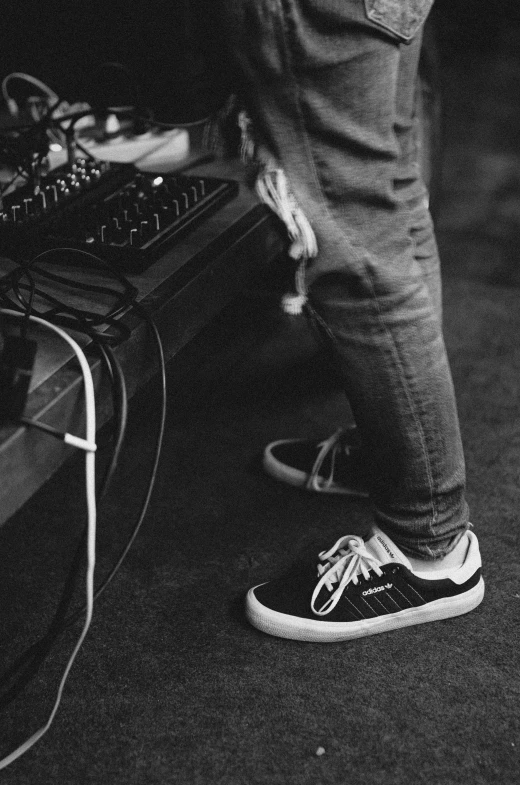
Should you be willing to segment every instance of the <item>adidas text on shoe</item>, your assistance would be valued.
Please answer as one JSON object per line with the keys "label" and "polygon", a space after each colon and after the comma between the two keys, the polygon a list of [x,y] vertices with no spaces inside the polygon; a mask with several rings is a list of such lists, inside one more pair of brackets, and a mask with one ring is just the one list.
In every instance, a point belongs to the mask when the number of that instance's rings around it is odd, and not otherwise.
{"label": "adidas text on shoe", "polygon": [[481,561],[477,538],[472,532],[467,532],[468,546],[463,564],[447,578],[422,578],[415,574],[408,559],[382,531],[374,527],[371,538],[366,541],[357,536],[347,536],[338,540],[330,550],[320,553],[317,577],[315,569],[296,567],[280,579],[252,588],[246,598],[246,616],[253,626],[271,635],[309,642],[339,642],[375,634],[403,627],[452,617],[469,612],[480,604],[484,595],[484,583],[481,573]]}

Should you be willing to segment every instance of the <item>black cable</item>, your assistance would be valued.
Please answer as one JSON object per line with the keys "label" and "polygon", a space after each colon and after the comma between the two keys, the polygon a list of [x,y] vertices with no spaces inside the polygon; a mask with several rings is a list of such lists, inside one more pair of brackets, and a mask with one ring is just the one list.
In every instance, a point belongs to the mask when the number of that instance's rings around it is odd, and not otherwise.
{"label": "black cable", "polygon": [[[91,312],[73,307],[61,302],[42,290],[37,290],[36,294],[47,300],[63,313],[69,313],[75,317],[86,318],[93,324],[103,324],[106,319],[112,319],[123,314],[135,301],[138,291],[118,269],[102,258],[81,249],[61,247],[43,251],[26,263],[18,263],[17,267],[0,280],[0,296],[5,296],[8,291],[15,291],[20,285],[20,281],[30,273],[36,272],[44,278],[67,285],[71,288],[80,289],[87,292],[102,293],[114,297],[115,305],[106,313],[102,314]],[[73,280],[42,269],[40,264],[35,264],[46,258],[55,263],[60,263],[60,257],[64,257],[70,270],[70,258],[75,256],[98,271],[102,270],[116,280],[123,287],[121,292],[110,288],[87,284]],[[43,318],[48,318],[46,313],[33,312]]]}
{"label": "black cable", "polygon": [[1,680],[2,685],[8,684],[10,680],[16,677],[16,681],[4,693],[0,698],[0,710],[6,708],[17,697],[36,674],[48,655],[55,641],[63,630],[62,621],[65,617],[73,597],[77,578],[84,552],[83,543],[80,543],[76,549],[56,611],[45,635],[26,649],[4,673]]}
{"label": "black cable", "polygon": [[65,433],[45,423],[22,416],[20,417],[18,422],[29,427],[33,427],[57,438],[63,441]]}
{"label": "black cable", "polygon": [[[60,314],[59,306],[42,313],[33,308],[31,313],[64,328],[77,332],[82,332],[93,340],[96,340],[107,345],[117,345],[129,337],[130,333],[130,328],[122,322],[108,317],[98,320],[100,325],[104,325],[105,329],[101,332],[96,329],[96,324],[90,324],[87,318],[83,317],[81,313],[73,314]],[[0,299],[6,307],[25,313],[24,309],[11,301],[0,294]],[[36,294],[42,294],[36,291]],[[22,288],[27,288],[22,285]]]}
{"label": "black cable", "polygon": [[[34,273],[54,282],[100,293],[120,296],[118,303],[110,312],[112,316],[121,314],[133,307],[149,325],[155,340],[161,373],[162,406],[155,453],[147,489],[137,521],[127,542],[112,569],[95,590],[94,599],[98,598],[115,576],[137,536],[144,520],[154,486],[162,445],[166,413],[166,383],[164,354],[159,334],[154,322],[145,310],[135,302],[137,291],[120,272],[104,260],[86,252],[63,248],[44,251],[29,262],[19,266],[0,283],[0,298],[12,306],[13,302],[8,296],[9,291],[13,292],[18,301],[17,310],[36,313],[33,302],[35,295],[47,301],[54,307],[42,315],[56,323],[87,334],[102,353],[102,357],[109,371],[113,385],[114,406],[119,408],[120,415],[118,432],[112,458],[107,467],[98,492],[100,499],[104,495],[117,465],[125,429],[127,413],[127,402],[124,378],[119,364],[107,342],[107,335],[95,329],[95,325],[110,323],[111,316],[95,314],[68,306],[35,286]],[[79,539],[58,607],[45,635],[28,649],[13,665],[4,676],[3,682],[25,669],[0,703],[0,707],[10,702],[24,687],[36,672],[45,659],[57,637],[80,618],[87,609],[83,606],[67,616],[74,590],[84,548],[85,529]],[[78,253],[96,268],[100,266],[110,273],[123,287],[123,293],[116,293],[111,289],[94,285],[82,284],[44,270],[35,263],[47,257],[54,261],[62,254]],[[28,289],[30,293],[28,301],[24,296],[23,292]],[[31,422],[34,427],[45,427]],[[122,323],[112,321],[120,327]],[[24,277],[28,283],[23,283]]]}
{"label": "black cable", "polygon": [[80,143],[76,140],[76,147],[88,158],[89,158],[93,161],[97,161],[98,159],[86,148]]}
{"label": "black cable", "polygon": [[[97,317],[92,318],[80,311],[68,308],[66,313],[61,313],[63,307],[60,302],[40,291],[35,289],[36,294],[42,299],[47,300],[56,306],[42,313],[33,307],[32,313],[57,325],[78,332],[82,332],[92,338],[109,345],[117,345],[130,336],[130,329],[123,323],[109,316]],[[107,327],[102,332],[96,331],[95,327],[103,325]],[[21,285],[17,291],[28,287]]]}
{"label": "black cable", "polygon": [[20,300],[21,305],[23,305],[25,313],[22,321],[21,332],[21,336],[26,339],[31,317],[33,314],[33,305],[35,293],[35,283],[33,277],[28,273],[27,278],[29,282],[29,299],[26,303]]}
{"label": "black cable", "polygon": [[29,182],[34,174],[34,167],[39,168],[49,149],[49,139],[48,134],[50,119],[48,111],[37,121],[32,123],[9,127],[0,131],[1,156],[4,162],[12,166],[16,173],[9,183],[2,187],[2,195],[13,184],[19,175]]}
{"label": "black cable", "polygon": [[[101,342],[97,342],[97,346],[109,374],[112,388],[113,416],[116,426],[114,444],[110,458],[96,494],[98,503],[103,499],[109,486],[118,463],[126,430],[128,415],[128,400],[125,380],[121,366],[111,347]],[[36,428],[63,441],[66,433],[54,427],[40,421],[25,417],[20,417],[19,422],[27,426]]]}
{"label": "black cable", "polygon": [[[6,307],[25,312],[29,311],[62,327],[86,333],[91,339],[114,345],[129,337],[130,330],[118,317],[126,313],[135,301],[137,290],[120,272],[105,261],[94,255],[78,249],[57,248],[42,252],[28,263],[20,264],[0,281],[0,301]],[[97,270],[101,267],[104,272],[115,278],[122,287],[122,291],[108,287],[74,281],[69,277],[60,276],[43,269],[36,261],[48,257],[59,262],[64,254],[70,261],[70,254],[77,254],[82,260],[86,260]],[[106,295],[114,299],[114,303],[105,313],[93,312],[68,305],[35,284],[34,274],[50,281],[91,293]],[[47,309],[36,309],[33,302],[35,297],[51,306]],[[23,293],[27,289],[30,293],[30,299],[26,299]],[[104,326],[103,332],[94,331],[99,326]],[[8,295],[14,293],[18,304]],[[23,283],[24,277],[28,283]]]}
{"label": "black cable", "polygon": [[128,415],[128,399],[125,378],[120,364],[115,354],[110,346],[99,342],[98,348],[102,355],[106,364],[110,367],[113,392],[114,412],[117,427],[116,427],[112,457],[108,465],[98,491],[98,499],[102,500],[107,491],[118,464],[126,431]]}
{"label": "black cable", "polygon": [[[128,415],[128,400],[125,380],[121,366],[112,349],[100,342],[97,346],[106,365],[112,384],[114,417],[116,425],[114,443],[110,458],[96,492],[97,503],[99,504],[105,496],[117,467],[121,453],[126,430]],[[62,438],[64,434],[51,426],[26,418],[21,418],[22,423],[42,430],[58,438]],[[88,528],[85,525],[76,548],[82,551],[84,546]]]}
{"label": "black cable", "polygon": [[[166,394],[165,361],[159,334],[153,321],[143,309],[134,302],[138,292],[119,271],[104,260],[79,249],[57,248],[42,252],[27,263],[20,265],[1,282],[0,293],[7,305],[21,311],[26,315],[22,329],[26,332],[31,314],[38,315],[60,325],[85,332],[97,345],[110,372],[114,390],[119,390],[120,426],[111,460],[108,465],[99,490],[100,498],[104,495],[116,468],[126,424],[127,408],[126,391],[121,368],[108,344],[119,337],[96,331],[94,326],[109,325],[120,330],[119,339],[125,336],[120,323],[115,323],[115,317],[124,314],[131,306],[135,308],[152,329],[159,356],[162,379],[162,399],[161,416],[155,454],[147,490],[136,524],[128,541],[114,566],[93,594],[96,600],[115,576],[139,532],[146,513],[154,486],[163,440],[166,409]],[[107,269],[123,285],[124,293],[115,293],[112,289],[75,282],[75,287],[93,292],[120,296],[117,305],[108,313],[102,315],[75,308],[62,302],[35,285],[34,273],[55,282],[70,285],[71,280],[44,270],[36,262],[48,257],[55,261],[59,254],[79,254]],[[32,657],[22,681],[24,685],[42,662],[57,636],[76,621],[86,611],[84,606],[65,619],[66,612],[71,602],[76,577],[79,567],[85,533],[82,532],[66,583],[66,589],[46,635],[23,655],[11,670],[11,674]],[[37,123],[26,127],[27,134],[40,135],[40,146],[43,131],[49,131],[53,110],[61,103],[61,98]],[[49,426],[24,418],[27,425],[40,428],[62,439],[63,434]],[[47,312],[38,313],[33,304],[36,296],[48,303],[51,307]],[[85,111],[74,114],[65,133],[69,132],[81,117],[93,113]],[[31,177],[31,172],[22,172],[23,162],[18,167],[17,176]],[[18,306],[6,295],[10,290],[19,302]],[[59,128],[66,118],[62,117],[55,123]],[[23,294],[26,290],[30,292],[27,300]],[[35,161],[33,155],[29,165]]]}
{"label": "black cable", "polygon": [[22,177],[27,180],[28,173],[21,171],[21,167],[17,167],[16,171],[14,175],[11,179],[0,188],[0,196],[3,196],[9,188],[16,180],[17,178]]}
{"label": "black cable", "polygon": [[[83,550],[85,532],[82,532],[69,571],[60,603],[45,635],[29,647],[8,670],[4,675],[3,682],[12,677],[25,666],[25,671],[19,676],[17,681],[4,695],[0,700],[0,709],[6,707],[24,688],[37,672],[50,651],[56,639],[85,613],[86,605],[82,606],[67,617],[66,614],[71,602],[81,561]],[[153,334],[159,360],[161,376],[161,412],[155,452],[146,494],[141,506],[140,512],[131,534],[116,563],[95,591],[93,600],[97,600],[115,576],[129,551],[140,530],[148,508],[156,477],[162,446],[166,416],[166,375],[164,354],[159,333],[153,320],[141,305],[135,304],[134,309],[148,324]],[[111,474],[112,463],[106,474],[100,493],[105,494]],[[116,361],[113,367],[117,376],[119,365]],[[111,363],[114,358],[107,350]]]}
{"label": "black cable", "polygon": [[[5,692],[0,700],[0,709],[4,708],[16,698],[37,672],[49,653],[55,641],[66,628],[64,622],[75,592],[84,552],[87,527],[83,526],[64,584],[60,600],[46,632],[41,638],[26,649],[1,677],[3,686],[16,676],[16,682]],[[119,362],[112,351],[100,343],[98,346],[109,371],[113,389],[114,411],[117,426],[115,444],[112,452],[112,456],[96,494],[98,500],[102,499],[108,488],[119,458],[126,427],[128,409],[125,380]],[[51,426],[25,418],[21,418],[22,423],[43,430],[52,435],[61,438],[63,434]]]}
{"label": "black cable", "polygon": [[94,106],[87,110],[66,114],[54,121],[58,124],[67,121],[72,120],[74,123],[86,116],[104,114],[113,114],[119,116],[127,116],[135,120],[142,121],[151,127],[155,127],[159,129],[170,130],[177,128],[188,128],[202,125],[210,121],[215,116],[211,114],[199,119],[187,122],[165,122],[155,119],[153,111],[148,108],[141,108],[137,103],[133,105],[123,106]]}
{"label": "black cable", "polygon": [[[82,290],[90,293],[104,294],[117,297],[119,301],[107,314],[96,315],[98,319],[103,319],[107,317],[113,319],[123,314],[128,308],[134,300],[137,295],[137,289],[125,281],[124,289],[124,293],[119,293],[109,287],[92,284],[87,284],[80,281],[74,281],[74,288]],[[32,273],[37,273],[43,278],[58,283],[70,286],[72,279],[57,275],[36,265],[32,263],[31,268]],[[69,306],[70,312],[75,313],[87,314],[91,321],[96,318],[95,314],[82,310],[74,309]],[[63,308],[63,304],[54,298],[53,303],[59,303]],[[94,256],[88,253],[87,256]]]}
{"label": "black cable", "polygon": [[[161,453],[166,417],[167,399],[165,358],[160,336],[154,321],[142,306],[135,304],[134,309],[148,324],[154,337],[157,352],[159,360],[161,380],[161,408],[156,445],[147,491],[143,500],[137,521],[127,542],[114,566],[95,591],[94,597],[95,601],[114,578],[137,536],[140,530],[146,514],[155,483],[156,476]],[[66,620],[67,627],[76,622],[85,612],[85,606],[79,609]]]}

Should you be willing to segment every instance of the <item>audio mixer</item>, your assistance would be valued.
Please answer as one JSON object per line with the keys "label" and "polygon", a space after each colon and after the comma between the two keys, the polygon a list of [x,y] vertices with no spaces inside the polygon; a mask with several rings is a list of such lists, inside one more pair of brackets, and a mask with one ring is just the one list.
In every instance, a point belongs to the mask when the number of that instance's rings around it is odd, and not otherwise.
{"label": "audio mixer", "polygon": [[138,171],[134,165],[111,163],[88,158],[77,158],[74,163],[62,166],[39,178],[38,183],[26,184],[4,196],[0,216],[0,253],[17,261],[27,261],[40,251],[55,247],[80,249],[112,262],[125,272],[139,272],[145,269],[169,246],[200,221],[236,195],[238,188],[237,182],[217,178],[178,174],[156,174]]}

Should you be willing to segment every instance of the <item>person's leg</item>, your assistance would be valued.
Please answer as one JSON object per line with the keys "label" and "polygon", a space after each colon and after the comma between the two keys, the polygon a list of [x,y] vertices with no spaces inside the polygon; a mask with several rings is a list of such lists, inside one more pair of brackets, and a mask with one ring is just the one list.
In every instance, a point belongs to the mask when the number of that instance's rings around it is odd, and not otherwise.
{"label": "person's leg", "polygon": [[395,194],[406,203],[409,216],[409,230],[414,257],[430,294],[437,315],[442,323],[442,302],[440,264],[432,220],[429,209],[429,195],[424,176],[424,125],[432,120],[424,118],[424,101],[422,97],[422,87],[418,77],[419,62],[422,54],[422,36],[419,32],[414,39],[413,44],[401,50],[396,97],[396,110],[394,124],[394,130],[399,146],[399,154],[394,181]]}
{"label": "person's leg", "polygon": [[[308,269],[313,304],[334,337],[349,398],[370,468],[370,490],[377,520],[409,554],[435,559],[449,552],[469,525],[464,496],[464,464],[452,384],[439,320],[410,236],[413,213],[409,205],[417,182],[416,157],[403,140],[411,136],[406,128],[414,98],[419,38],[406,46],[367,22],[364,3],[352,0],[286,0],[258,2],[236,0],[234,42],[240,64],[251,86],[250,97],[253,115],[266,142],[285,171],[297,199],[316,232],[319,253]],[[437,278],[437,255],[428,263]]]}
{"label": "person's leg", "polygon": [[[396,197],[405,202],[409,216],[409,233],[415,259],[424,282],[428,289],[437,315],[442,322],[442,308],[440,266],[432,220],[428,207],[429,196],[422,174],[424,159],[423,143],[425,118],[423,112],[422,88],[418,78],[414,92],[410,87],[416,81],[419,56],[422,52],[419,33],[409,51],[401,58],[396,96],[396,107],[394,129],[399,148],[399,155],[394,184]],[[368,496],[367,482],[359,456],[359,435],[354,427],[338,428],[334,434],[323,439],[280,439],[265,446],[262,464],[269,475],[288,484],[314,492],[362,497]],[[311,315],[310,322],[318,331],[326,351],[330,351],[329,340],[324,330],[321,330]]]}
{"label": "person's leg", "polygon": [[[339,177],[318,169],[322,190],[337,197],[329,200],[329,209],[345,227],[355,253],[361,249],[363,273],[354,272],[347,264],[341,271],[317,274],[312,291],[312,301],[335,344],[350,403],[359,429],[376,519],[409,555],[441,557],[453,547],[468,521],[464,499],[464,465],[451,379],[440,328],[440,291],[439,262],[425,198],[425,189],[418,175],[418,160],[412,123],[416,73],[420,43],[419,36],[411,45],[398,47],[391,43],[372,52],[376,97],[384,90],[387,103],[382,99],[374,147],[366,146],[363,163],[365,180],[357,174],[365,193],[345,207],[339,189],[346,184],[350,167],[346,167]],[[393,133],[399,147],[385,167],[376,153],[383,149],[389,152]],[[315,159],[323,155],[323,144],[312,134],[308,134]],[[383,203],[392,180],[394,205]],[[364,132],[369,140],[374,117],[373,109]],[[397,59],[397,76],[383,79],[383,68],[390,74]],[[380,210],[378,218],[374,214],[378,198]],[[324,238],[318,237],[319,247],[324,250]],[[390,119],[394,101],[393,124]]]}
{"label": "person's leg", "polygon": [[[430,5],[426,0],[257,0],[230,0],[232,40],[246,83],[250,111],[266,145],[285,172],[293,192],[316,234],[318,253],[306,270],[313,310],[332,341],[360,434],[369,474],[370,489],[377,529],[366,545],[355,538],[343,538],[323,558],[318,586],[311,594],[304,587],[309,576],[252,590],[247,600],[250,620],[268,633],[323,640],[318,616],[348,612],[342,596],[357,607],[354,616],[345,620],[339,635],[350,637],[369,633],[354,620],[372,593],[388,592],[388,603],[378,602],[383,610],[370,606],[370,615],[392,614],[394,626],[466,612],[480,602],[483,591],[476,538],[470,533],[462,543],[464,564],[449,588],[450,601],[441,596],[446,581],[428,581],[425,590],[405,554],[418,561],[440,560],[456,550],[469,525],[464,492],[464,464],[453,389],[436,302],[425,280],[425,268],[433,281],[438,279],[438,260],[431,242],[428,263],[419,264],[417,249],[427,247],[412,227],[419,214],[427,219],[406,145],[409,112],[400,108],[413,101],[419,38],[405,46],[388,27],[407,35],[410,23],[423,21],[415,12]],[[387,582],[356,594],[360,578]],[[431,603],[435,606],[434,614],[418,615],[416,606]],[[390,628],[377,622],[372,632]],[[431,226],[423,229],[431,237]]]}

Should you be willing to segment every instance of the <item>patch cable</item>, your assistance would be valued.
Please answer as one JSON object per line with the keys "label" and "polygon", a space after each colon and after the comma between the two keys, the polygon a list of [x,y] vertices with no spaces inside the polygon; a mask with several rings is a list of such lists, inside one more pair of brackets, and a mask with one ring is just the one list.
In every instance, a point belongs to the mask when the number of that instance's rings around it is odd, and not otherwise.
{"label": "patch cable", "polygon": [[[27,751],[40,740],[50,727],[59,708],[65,684],[76,657],[84,641],[92,620],[94,600],[94,576],[96,556],[95,542],[96,538],[96,491],[95,484],[96,418],[94,386],[89,364],[81,347],[61,328],[39,317],[29,316],[29,320],[53,331],[69,344],[75,353],[80,365],[84,381],[86,420],[86,438],[73,437],[76,446],[85,451],[85,467],[86,495],[88,516],[87,525],[87,555],[85,619],[81,633],[66,666],[59,685],[55,702],[47,721],[42,727],[12,752],[0,760],[0,770],[4,769]],[[1,308],[0,313],[10,317],[26,318],[25,314]],[[66,435],[72,437],[71,433]]]}
{"label": "patch cable", "polygon": [[[134,302],[132,307],[148,325],[153,335],[159,361],[162,399],[156,445],[146,493],[133,529],[114,566],[96,588],[88,586],[86,603],[67,616],[60,619],[60,609],[46,634],[28,650],[15,670],[32,656],[33,661],[21,684],[11,689],[11,697],[15,696],[39,666],[49,651],[53,641],[65,630],[75,624],[85,612],[87,617],[81,637],[73,653],[61,682],[57,700],[47,723],[35,734],[6,758],[0,760],[0,769],[4,768],[30,749],[49,729],[60,703],[63,686],[88,629],[92,615],[93,604],[113,579],[127,555],[140,530],[148,508],[155,482],[163,442],[166,416],[166,378],[164,353],[158,329],[146,310]],[[115,388],[117,408],[119,412],[116,441],[112,457],[103,478],[97,498],[102,499],[116,467],[125,431],[128,405],[123,374],[111,347],[99,341],[98,346],[106,363]],[[80,446],[90,444],[88,432],[85,440],[64,433],[37,421],[20,418],[22,423],[45,431],[71,444],[78,440]],[[89,518],[77,548],[67,583],[71,586],[72,574],[77,568],[83,542],[87,538],[87,554],[91,554],[91,543],[95,541]],[[41,323],[61,334],[60,328],[43,319],[31,315],[27,312],[19,312],[0,308],[0,313],[25,319],[24,330],[29,320]],[[59,604],[65,609],[61,613],[66,613],[66,597]]]}

